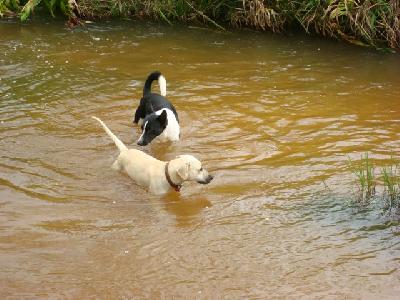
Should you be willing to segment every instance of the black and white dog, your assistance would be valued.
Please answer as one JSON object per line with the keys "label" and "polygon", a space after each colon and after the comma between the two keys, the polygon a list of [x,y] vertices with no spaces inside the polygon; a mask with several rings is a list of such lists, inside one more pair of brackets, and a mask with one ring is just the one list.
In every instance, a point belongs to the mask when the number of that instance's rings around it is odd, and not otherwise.
{"label": "black and white dog", "polygon": [[[138,145],[143,146],[148,144],[157,137],[159,137],[161,141],[178,141],[180,137],[180,129],[178,115],[173,105],[165,98],[166,94],[166,81],[164,76],[160,72],[156,71],[149,75],[145,83],[143,91],[143,96],[140,101],[140,103],[135,113],[134,122],[140,125],[142,129],[142,133],[137,142]],[[154,80],[158,80],[161,94],[151,93],[151,85]]]}

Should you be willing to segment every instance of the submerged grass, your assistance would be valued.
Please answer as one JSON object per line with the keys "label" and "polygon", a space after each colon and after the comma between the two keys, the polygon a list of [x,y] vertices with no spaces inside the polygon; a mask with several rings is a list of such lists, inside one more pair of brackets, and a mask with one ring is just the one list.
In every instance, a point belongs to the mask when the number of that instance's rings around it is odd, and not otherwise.
{"label": "submerged grass", "polygon": [[[379,179],[376,175],[375,168],[367,153],[364,156],[362,155],[359,161],[352,161],[349,157],[349,168],[354,175],[356,179],[357,192],[356,193],[356,203],[363,205],[368,205],[373,198],[381,199],[385,202],[384,207],[384,211],[397,217],[400,217],[400,162],[397,161],[392,157],[389,165],[381,168],[380,177]],[[383,185],[383,191],[378,197],[376,194],[376,187],[378,182]]]}
{"label": "submerged grass", "polygon": [[222,30],[226,24],[237,27],[251,27],[264,31],[282,32],[295,28],[302,28],[307,32],[346,40],[352,43],[382,47],[400,48],[400,0],[299,0],[295,1],[273,0],[132,0],[0,0],[0,16],[19,15],[21,20],[25,20],[37,9],[45,10],[52,15],[58,12],[66,16],[72,23],[76,23],[79,19],[113,17],[142,17],[163,20],[170,24],[174,21],[201,22],[209,24]]}
{"label": "submerged grass", "polygon": [[365,155],[361,157],[360,161],[356,162],[352,161],[349,157],[349,166],[351,170],[357,179],[357,190],[358,188],[357,197],[357,201],[362,204],[367,204],[375,194],[376,190],[376,186],[375,169],[369,157],[367,152]]}
{"label": "submerged grass", "polygon": [[386,209],[391,212],[398,214],[400,213],[400,164],[392,159],[393,163],[389,166],[382,169],[382,177],[384,188],[384,198],[386,202]]}

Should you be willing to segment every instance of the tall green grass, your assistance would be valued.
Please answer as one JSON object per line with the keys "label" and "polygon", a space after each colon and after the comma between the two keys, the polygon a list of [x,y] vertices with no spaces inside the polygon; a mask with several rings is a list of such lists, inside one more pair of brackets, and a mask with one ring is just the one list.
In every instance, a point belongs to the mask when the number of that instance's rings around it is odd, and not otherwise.
{"label": "tall green grass", "polygon": [[[394,214],[398,217],[400,217],[400,163],[392,157],[389,165],[382,167],[380,173],[380,177],[378,177],[374,164],[369,157],[368,153],[361,156],[360,160],[354,161],[349,159],[349,168],[354,175],[356,179],[357,192],[356,193],[356,201],[361,204],[366,205],[374,198],[383,200],[385,202],[384,209],[386,211]],[[378,195],[376,195],[376,187],[378,183],[383,185],[383,191]]]}
{"label": "tall green grass", "polygon": [[69,19],[77,20],[81,18],[130,17],[148,18],[163,20],[171,25],[173,21],[202,22],[222,29],[228,25],[238,27],[251,27],[261,30],[277,32],[281,32],[297,28],[301,28],[307,32],[346,40],[352,43],[370,45],[377,47],[386,46],[384,47],[400,48],[400,0],[297,0],[293,1],[277,0],[153,0],[0,0],[0,16],[19,15],[22,21],[26,20],[37,10],[47,11],[51,16],[60,13]]}
{"label": "tall green grass", "polygon": [[368,153],[366,153],[358,162],[352,161],[349,157],[349,166],[351,170],[357,179],[356,183],[358,188],[357,197],[358,202],[364,204],[368,203],[375,194],[376,190],[376,186],[375,169],[373,164],[369,158]]}
{"label": "tall green grass", "polygon": [[390,211],[394,211],[399,214],[400,210],[400,164],[392,159],[393,163],[389,166],[382,168],[382,177],[384,188],[384,198],[387,204],[386,209]]}

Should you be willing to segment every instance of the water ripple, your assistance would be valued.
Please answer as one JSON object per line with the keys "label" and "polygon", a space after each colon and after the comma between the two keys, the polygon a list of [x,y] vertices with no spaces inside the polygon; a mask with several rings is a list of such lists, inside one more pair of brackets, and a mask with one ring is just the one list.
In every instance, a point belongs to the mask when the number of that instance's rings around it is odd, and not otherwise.
{"label": "water ripple", "polygon": [[[106,298],[205,298],[263,298],[302,297],[377,298],[376,291],[387,291],[388,298],[395,298],[398,263],[398,224],[381,215],[376,208],[358,209],[351,205],[352,176],[346,168],[348,157],[356,159],[367,150],[380,166],[400,149],[398,127],[399,123],[398,58],[329,42],[299,37],[284,37],[250,32],[222,33],[213,30],[118,22],[93,23],[67,31],[61,23],[50,26],[33,21],[27,26],[11,21],[0,21],[0,49],[5,55],[0,58],[0,208],[0,234],[2,291],[6,298],[10,295],[87,298],[100,293]],[[181,142],[168,144],[156,141],[141,150],[165,161],[185,152],[196,155],[216,178],[207,186],[185,181],[181,193],[171,193],[163,197],[151,196],[126,176],[109,168],[118,154],[113,143],[89,116],[97,115],[131,148],[141,131],[132,125],[132,116],[141,97],[146,75],[154,69],[160,69],[166,76],[168,96],[179,112],[182,132]],[[152,91],[159,91],[156,82]]]}

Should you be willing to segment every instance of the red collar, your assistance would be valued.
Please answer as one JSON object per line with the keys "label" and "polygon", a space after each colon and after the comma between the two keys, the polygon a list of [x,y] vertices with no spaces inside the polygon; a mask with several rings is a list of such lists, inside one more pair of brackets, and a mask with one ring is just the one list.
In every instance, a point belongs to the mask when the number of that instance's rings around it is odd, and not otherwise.
{"label": "red collar", "polygon": [[175,191],[180,192],[180,190],[182,186],[180,185],[175,184],[171,179],[169,174],[168,169],[169,162],[167,162],[165,166],[165,175],[167,180],[170,185]]}

